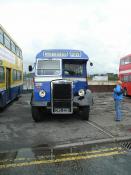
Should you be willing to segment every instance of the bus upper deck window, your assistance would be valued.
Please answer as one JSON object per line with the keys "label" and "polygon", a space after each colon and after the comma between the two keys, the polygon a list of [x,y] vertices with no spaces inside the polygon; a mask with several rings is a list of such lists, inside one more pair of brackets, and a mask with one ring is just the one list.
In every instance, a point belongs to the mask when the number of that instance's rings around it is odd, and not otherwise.
{"label": "bus upper deck window", "polygon": [[131,63],[131,55],[129,58],[129,63]]}
{"label": "bus upper deck window", "polygon": [[0,28],[0,43],[4,44],[3,43],[3,32]]}
{"label": "bus upper deck window", "polygon": [[18,47],[16,45],[16,54],[19,58],[20,55],[20,51]]}
{"label": "bus upper deck window", "polygon": [[10,49],[10,44],[11,46],[10,42],[11,42],[9,37],[5,34],[4,35],[4,43],[7,48]]}
{"label": "bus upper deck window", "polygon": [[121,59],[120,64],[122,65],[126,64],[124,62],[124,59]]}
{"label": "bus upper deck window", "polygon": [[127,58],[129,57],[125,58],[125,64],[129,64],[129,58]]}
{"label": "bus upper deck window", "polygon": [[15,43],[14,45],[13,41],[11,41],[11,49],[13,52],[14,54],[16,52]]}

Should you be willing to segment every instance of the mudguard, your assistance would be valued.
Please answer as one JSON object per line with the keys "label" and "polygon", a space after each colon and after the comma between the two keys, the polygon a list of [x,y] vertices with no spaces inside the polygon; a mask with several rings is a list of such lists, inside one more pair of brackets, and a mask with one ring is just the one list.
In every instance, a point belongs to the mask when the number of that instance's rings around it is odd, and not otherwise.
{"label": "mudguard", "polygon": [[92,92],[88,89],[87,89],[85,94],[84,97],[80,97],[78,96],[74,97],[74,102],[78,103],[80,107],[81,106],[92,106],[93,104],[93,97]]}

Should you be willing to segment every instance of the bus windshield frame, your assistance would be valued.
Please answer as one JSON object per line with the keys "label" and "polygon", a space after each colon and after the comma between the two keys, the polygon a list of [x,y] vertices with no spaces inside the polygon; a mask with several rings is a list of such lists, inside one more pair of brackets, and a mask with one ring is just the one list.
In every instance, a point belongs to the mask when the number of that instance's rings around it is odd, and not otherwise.
{"label": "bus windshield frame", "polygon": [[68,77],[82,77],[84,74],[84,63],[82,62],[68,62],[70,61],[66,62],[64,60],[63,65],[63,76]]}
{"label": "bus windshield frame", "polygon": [[[51,76],[60,76],[62,73],[61,59],[57,59],[53,58],[55,59],[37,59],[36,65],[36,69],[35,72],[36,76],[48,76],[46,77]],[[52,62],[53,64],[53,61],[57,62],[60,64],[56,66],[60,66],[58,67],[60,68],[52,69],[52,64],[50,64],[51,66],[51,68],[47,69],[49,68],[47,68],[42,69],[41,66],[39,69],[40,64],[39,66],[39,62]]]}

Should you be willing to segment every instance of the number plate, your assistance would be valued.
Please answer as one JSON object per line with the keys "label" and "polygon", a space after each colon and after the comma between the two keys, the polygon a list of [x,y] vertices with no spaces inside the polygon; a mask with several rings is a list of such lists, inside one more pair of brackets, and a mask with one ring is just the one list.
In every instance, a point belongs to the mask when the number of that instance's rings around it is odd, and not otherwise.
{"label": "number plate", "polygon": [[57,113],[64,113],[71,112],[70,109],[71,108],[54,108],[54,112]]}

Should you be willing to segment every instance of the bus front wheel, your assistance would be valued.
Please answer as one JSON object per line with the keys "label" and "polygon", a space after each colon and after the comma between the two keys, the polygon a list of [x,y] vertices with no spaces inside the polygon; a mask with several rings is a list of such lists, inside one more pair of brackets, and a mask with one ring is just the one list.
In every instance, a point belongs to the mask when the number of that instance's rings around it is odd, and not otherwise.
{"label": "bus front wheel", "polygon": [[41,110],[39,107],[32,106],[31,110],[32,114],[32,117],[35,122],[39,122],[42,121],[42,117]]}
{"label": "bus front wheel", "polygon": [[124,96],[128,96],[127,91],[127,89],[125,87],[123,92]]}
{"label": "bus front wheel", "polygon": [[87,120],[88,121],[89,120],[90,106],[84,106],[86,107],[82,107],[80,111],[80,116],[83,120]]}

